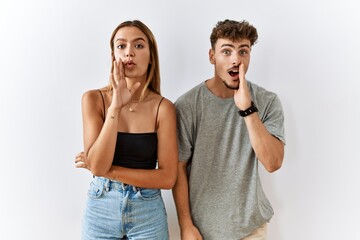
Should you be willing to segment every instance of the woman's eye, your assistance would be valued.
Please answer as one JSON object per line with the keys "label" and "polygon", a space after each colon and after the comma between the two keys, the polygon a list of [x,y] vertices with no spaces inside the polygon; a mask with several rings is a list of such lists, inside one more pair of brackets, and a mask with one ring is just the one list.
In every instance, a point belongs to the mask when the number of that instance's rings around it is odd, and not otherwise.
{"label": "woman's eye", "polygon": [[124,49],[125,47],[125,45],[118,45],[117,48],[120,49]]}
{"label": "woman's eye", "polygon": [[135,48],[142,49],[144,46],[141,44],[137,44],[136,43]]}

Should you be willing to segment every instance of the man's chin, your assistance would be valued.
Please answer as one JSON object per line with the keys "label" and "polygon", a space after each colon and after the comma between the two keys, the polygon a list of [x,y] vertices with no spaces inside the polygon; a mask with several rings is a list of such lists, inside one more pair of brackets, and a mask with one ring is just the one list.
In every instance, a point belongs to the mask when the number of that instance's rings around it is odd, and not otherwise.
{"label": "man's chin", "polygon": [[228,89],[237,90],[239,89],[239,84],[229,84],[225,81],[223,81],[224,84]]}

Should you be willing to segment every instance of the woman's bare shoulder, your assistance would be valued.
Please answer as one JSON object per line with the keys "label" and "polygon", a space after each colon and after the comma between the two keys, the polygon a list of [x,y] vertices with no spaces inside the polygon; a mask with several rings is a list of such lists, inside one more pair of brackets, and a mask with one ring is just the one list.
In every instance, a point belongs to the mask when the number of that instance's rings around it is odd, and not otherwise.
{"label": "woman's bare shoulder", "polygon": [[161,114],[165,116],[168,114],[171,114],[175,112],[175,107],[173,103],[173,102],[168,99],[164,97],[160,96],[161,104],[160,102],[159,110],[159,114]]}
{"label": "woman's bare shoulder", "polygon": [[107,87],[102,87],[104,88],[95,89],[91,89],[84,92],[82,96],[82,102],[97,102],[103,98],[101,97],[106,97],[108,93],[108,91]]}

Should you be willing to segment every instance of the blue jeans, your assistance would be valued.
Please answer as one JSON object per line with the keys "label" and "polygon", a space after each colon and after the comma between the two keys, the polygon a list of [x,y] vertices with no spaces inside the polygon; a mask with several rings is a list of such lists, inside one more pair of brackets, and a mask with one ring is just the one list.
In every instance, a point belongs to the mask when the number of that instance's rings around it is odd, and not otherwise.
{"label": "blue jeans", "polygon": [[88,199],[83,222],[83,240],[113,239],[146,240],[169,240],[167,216],[160,189],[149,189],[136,187],[119,182],[100,177],[95,177],[91,183],[88,193]]}

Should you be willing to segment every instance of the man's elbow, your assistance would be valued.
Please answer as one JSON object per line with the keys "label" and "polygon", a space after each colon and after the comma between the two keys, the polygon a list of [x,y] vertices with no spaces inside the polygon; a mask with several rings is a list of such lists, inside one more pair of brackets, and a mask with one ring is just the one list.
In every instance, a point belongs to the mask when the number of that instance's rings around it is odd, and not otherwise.
{"label": "man's elbow", "polygon": [[270,173],[272,173],[280,169],[282,165],[284,157],[284,145],[280,142],[278,143],[281,143],[281,146],[279,146],[278,151],[275,151],[270,154],[268,154],[268,159],[264,162],[268,163],[265,166],[266,170]]}
{"label": "man's elbow", "polygon": [[265,169],[270,173],[272,173],[280,169],[282,165],[283,160],[282,158],[279,158],[272,160],[270,163],[265,166]]}

